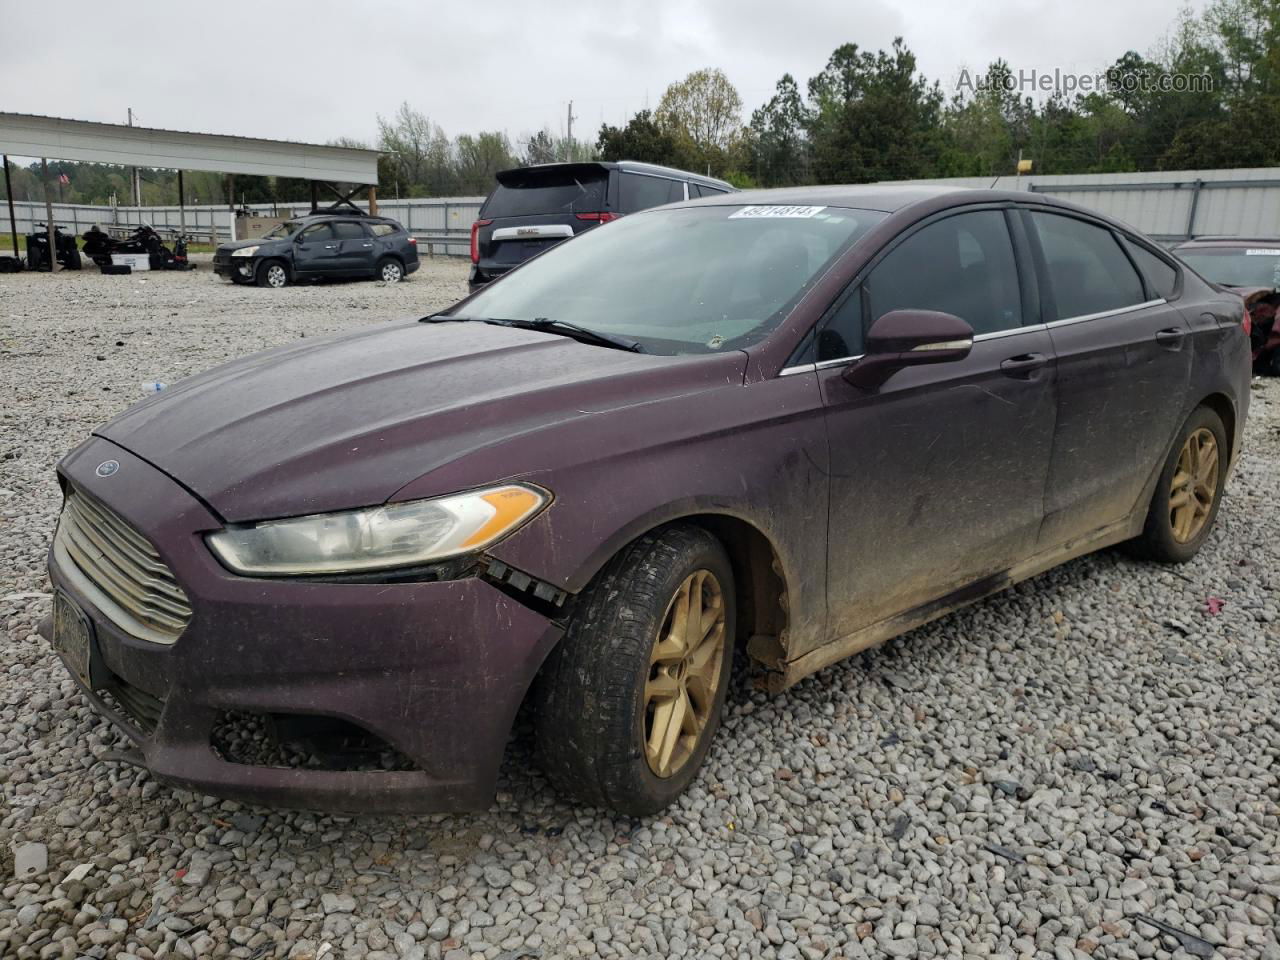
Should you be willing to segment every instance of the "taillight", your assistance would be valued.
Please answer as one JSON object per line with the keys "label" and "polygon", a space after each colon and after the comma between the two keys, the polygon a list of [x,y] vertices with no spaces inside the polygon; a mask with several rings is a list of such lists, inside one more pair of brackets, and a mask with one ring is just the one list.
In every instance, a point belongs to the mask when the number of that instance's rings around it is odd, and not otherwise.
{"label": "taillight", "polygon": [[492,220],[486,219],[474,221],[471,228],[470,247],[470,252],[472,263],[479,263],[479,247],[478,232],[481,227],[491,224]]}
{"label": "taillight", "polygon": [[616,219],[621,215],[613,212],[590,212],[588,213],[580,213],[576,214],[577,219],[602,223],[606,223]]}
{"label": "taillight", "polygon": [[407,241],[412,245],[416,246],[417,242],[416,237],[410,236]]}
{"label": "taillight", "polygon": [[1246,306],[1243,311],[1242,326],[1246,336],[1251,336],[1252,330],[1252,321],[1251,314]]}

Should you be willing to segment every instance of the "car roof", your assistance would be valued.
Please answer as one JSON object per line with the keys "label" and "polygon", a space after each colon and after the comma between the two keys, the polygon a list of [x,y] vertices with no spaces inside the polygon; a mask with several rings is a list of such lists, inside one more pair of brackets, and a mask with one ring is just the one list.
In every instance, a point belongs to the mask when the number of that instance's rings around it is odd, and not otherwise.
{"label": "car roof", "polygon": [[710,185],[726,190],[737,190],[727,181],[671,167],[635,161],[623,160],[621,161],[602,161],[560,162],[530,165],[501,171],[495,175],[501,184],[504,177],[512,177],[520,172],[536,170],[577,169],[593,168],[599,170],[618,170],[672,178]]}
{"label": "car roof", "polygon": [[1236,247],[1251,247],[1263,244],[1273,247],[1280,248],[1280,238],[1260,236],[1206,236],[1196,237],[1178,244],[1174,249],[1180,249],[1203,247],[1208,247],[1228,249]]}
{"label": "car roof", "polygon": [[396,220],[378,215],[371,215],[359,211],[350,213],[328,213],[306,214],[290,218],[293,222],[316,222],[328,220],[357,220],[363,222],[385,222],[399,225]]}
{"label": "car roof", "polygon": [[934,211],[971,204],[1016,202],[1022,204],[1057,208],[1066,213],[1076,213],[1108,224],[1124,233],[1142,236],[1135,228],[1098,211],[1038,192],[979,189],[961,186],[915,183],[881,183],[850,185],[829,185],[750,190],[677,203],[669,206],[766,205],[802,205],[844,207],[894,214],[914,206],[923,205]]}

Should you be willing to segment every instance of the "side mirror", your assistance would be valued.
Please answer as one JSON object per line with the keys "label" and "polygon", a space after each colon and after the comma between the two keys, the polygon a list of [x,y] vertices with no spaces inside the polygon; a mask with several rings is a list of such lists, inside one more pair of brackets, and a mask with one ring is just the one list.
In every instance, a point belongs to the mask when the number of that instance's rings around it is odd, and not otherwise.
{"label": "side mirror", "polygon": [[973,345],[973,330],[967,322],[952,314],[927,310],[905,309],[892,311],[883,315],[873,323],[866,337],[864,355],[844,371],[843,378],[853,385],[866,390],[876,390],[894,373],[903,367],[957,361],[967,357]]}

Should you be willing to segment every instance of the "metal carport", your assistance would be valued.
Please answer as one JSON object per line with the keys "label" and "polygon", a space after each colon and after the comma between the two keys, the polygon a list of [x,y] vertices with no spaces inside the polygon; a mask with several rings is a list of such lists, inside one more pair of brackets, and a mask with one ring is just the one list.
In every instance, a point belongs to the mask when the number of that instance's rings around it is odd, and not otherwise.
{"label": "metal carport", "polygon": [[[8,155],[172,169],[179,171],[179,205],[183,205],[181,173],[186,170],[299,178],[311,181],[312,209],[318,205],[318,192],[321,185],[344,203],[361,187],[367,186],[371,213],[376,213],[377,150],[151,128],[24,114],[0,112],[0,154],[4,155],[7,194],[13,200],[8,181]],[[53,248],[51,199],[46,191],[51,252]],[[16,222],[10,205],[10,224],[16,253],[17,247]],[[336,184],[353,184],[356,188],[343,193]]]}

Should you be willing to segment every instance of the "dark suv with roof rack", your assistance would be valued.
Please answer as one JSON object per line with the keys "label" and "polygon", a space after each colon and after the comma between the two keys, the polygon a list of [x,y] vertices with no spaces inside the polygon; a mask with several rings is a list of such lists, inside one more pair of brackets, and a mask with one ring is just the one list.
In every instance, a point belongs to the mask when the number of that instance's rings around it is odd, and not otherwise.
{"label": "dark suv with roof rack", "polygon": [[667,167],[630,161],[611,162],[555,163],[511,169],[496,174],[497,185],[486,199],[471,230],[471,257],[473,265],[469,279],[471,292],[559,242],[620,216],[669,203],[735,192],[735,187],[725,181]]}
{"label": "dark suv with roof rack", "polygon": [[398,282],[419,267],[416,241],[397,221],[383,217],[365,215],[356,209],[348,213],[327,213],[291,219],[276,227],[260,238],[221,244],[214,254],[214,272],[237,283],[279,288],[298,281],[331,278],[373,278],[388,282]]}

